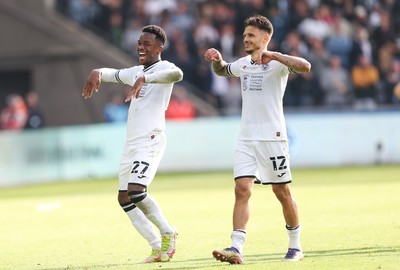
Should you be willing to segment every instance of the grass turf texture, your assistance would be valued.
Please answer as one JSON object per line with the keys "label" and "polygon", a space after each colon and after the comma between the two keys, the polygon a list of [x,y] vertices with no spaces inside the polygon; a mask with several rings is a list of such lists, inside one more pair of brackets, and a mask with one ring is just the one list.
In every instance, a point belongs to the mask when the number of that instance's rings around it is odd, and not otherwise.
{"label": "grass turf texture", "polygon": [[269,186],[255,186],[251,202],[251,215],[247,230],[248,238],[244,252],[245,265],[235,266],[215,261],[211,255],[212,249],[221,249],[230,246],[231,219],[233,203],[233,182],[231,172],[187,174],[161,174],[157,176],[149,191],[158,201],[169,221],[179,229],[176,255],[170,263],[139,264],[150,252],[148,245],[133,228],[116,201],[117,180],[93,180],[0,189],[0,269],[18,270],[23,269],[234,269],[304,269],[389,270],[400,269],[400,166],[379,166],[375,167],[338,168],[303,170],[293,170],[294,181],[292,189],[300,208],[302,230],[302,243],[306,257],[304,261],[296,263],[281,262],[287,248],[287,238],[280,206]]}

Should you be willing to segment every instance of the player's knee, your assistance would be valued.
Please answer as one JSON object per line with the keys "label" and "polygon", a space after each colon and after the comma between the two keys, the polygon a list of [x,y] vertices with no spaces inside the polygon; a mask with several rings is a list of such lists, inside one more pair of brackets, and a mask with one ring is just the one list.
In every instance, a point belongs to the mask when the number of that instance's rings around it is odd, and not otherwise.
{"label": "player's knee", "polygon": [[141,190],[143,191],[130,191],[128,192],[128,196],[131,202],[133,203],[137,203],[141,201],[146,198],[147,194],[146,190]]}
{"label": "player's knee", "polygon": [[273,185],[272,188],[275,195],[279,201],[283,202],[291,199],[291,195],[290,190],[287,185],[276,184],[278,185]]}
{"label": "player's knee", "polygon": [[128,195],[127,191],[119,191],[118,194],[118,202],[121,206],[131,202],[128,196]]}
{"label": "player's knee", "polygon": [[235,186],[235,197],[238,199],[243,199],[247,200],[251,197],[252,191],[250,188],[243,186]]}

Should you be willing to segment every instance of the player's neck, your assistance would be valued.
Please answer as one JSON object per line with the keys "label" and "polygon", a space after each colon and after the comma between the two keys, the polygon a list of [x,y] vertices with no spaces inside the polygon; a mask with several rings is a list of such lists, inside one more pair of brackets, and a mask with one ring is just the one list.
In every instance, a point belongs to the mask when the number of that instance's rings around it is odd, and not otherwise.
{"label": "player's neck", "polygon": [[251,58],[251,61],[255,63],[258,62],[262,51],[261,50],[257,50],[259,51],[256,51],[250,54]]}
{"label": "player's neck", "polygon": [[267,50],[267,46],[266,44],[264,48],[261,47],[257,50],[250,54],[251,56],[251,60],[254,62],[258,62],[260,60],[260,56],[263,50]]}
{"label": "player's neck", "polygon": [[156,60],[151,62],[151,64],[145,64],[144,67],[145,69],[151,66],[160,61],[162,60],[160,58]]}

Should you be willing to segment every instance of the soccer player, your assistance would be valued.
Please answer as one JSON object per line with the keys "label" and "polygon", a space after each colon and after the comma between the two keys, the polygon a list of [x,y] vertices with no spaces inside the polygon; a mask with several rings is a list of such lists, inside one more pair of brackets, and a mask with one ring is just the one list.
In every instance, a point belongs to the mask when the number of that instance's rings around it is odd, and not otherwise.
{"label": "soccer player", "polygon": [[[182,80],[183,74],[181,70],[172,63],[160,59],[166,39],[166,35],[163,29],[154,25],[150,25],[143,28],[138,43],[137,49],[140,65],[124,69],[101,68],[92,70],[85,82],[82,95],[86,99],[91,97],[94,91],[98,92],[101,82],[110,82],[131,85],[133,90],[127,96],[126,101],[131,100],[128,116],[126,142],[120,163],[119,176],[119,187],[118,200],[120,205],[127,215],[136,229],[148,242],[152,249],[151,254],[143,261],[148,263],[169,261],[175,253],[177,230],[168,223],[155,199],[146,192],[154,177],[165,149],[166,140],[165,135],[165,114],[170,98],[174,83]],[[159,233],[155,231],[153,224],[158,228]]]}
{"label": "soccer player", "polygon": [[289,185],[292,180],[289,161],[289,154],[282,100],[287,82],[289,73],[305,73],[310,71],[311,67],[310,63],[302,58],[287,55],[266,49],[273,33],[273,27],[271,23],[266,17],[257,15],[245,20],[243,38],[245,51],[248,55],[231,63],[225,62],[218,50],[211,48],[206,51],[204,56],[206,60],[212,62],[213,71],[219,76],[235,76],[241,78],[242,106],[241,126],[234,159],[235,201],[233,212],[233,230],[231,234],[232,243],[231,247],[221,250],[214,250],[212,254],[217,260],[234,264],[243,264],[243,249],[246,239],[246,227],[250,215],[249,201],[254,183],[271,184],[273,192],[281,204],[289,238],[288,251],[284,259],[288,261],[298,261],[304,258],[300,243],[300,226],[297,205],[291,193]]}

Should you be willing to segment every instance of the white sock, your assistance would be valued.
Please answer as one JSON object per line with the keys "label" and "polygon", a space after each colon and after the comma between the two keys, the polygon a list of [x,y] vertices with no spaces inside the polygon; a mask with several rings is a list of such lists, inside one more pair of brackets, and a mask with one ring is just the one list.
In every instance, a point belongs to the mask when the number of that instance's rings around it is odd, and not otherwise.
{"label": "white sock", "polygon": [[131,221],[136,230],[146,239],[154,251],[155,250],[160,250],[161,248],[161,239],[159,235],[157,234],[155,229],[153,225],[146,217],[141,210],[136,207],[136,208],[133,209],[127,212],[126,213]]}
{"label": "white sock", "polygon": [[147,194],[146,198],[136,204],[137,206],[145,215],[160,231],[161,235],[164,235],[169,234],[173,232],[173,228],[170,226],[157,203],[149,194]]}
{"label": "white sock", "polygon": [[286,228],[289,238],[289,244],[288,246],[289,248],[301,250],[300,239],[301,226],[299,224],[298,226],[294,228],[290,228],[289,226],[286,226]]}
{"label": "white sock", "polygon": [[232,243],[232,247],[236,248],[242,255],[244,245],[246,240],[246,231],[244,230],[233,230],[231,234]]}
{"label": "white sock", "polygon": [[136,208],[133,209],[127,212],[126,213],[131,221],[133,226],[140,234],[149,243],[152,249],[159,250],[161,249],[161,238],[156,232],[153,225],[146,217],[141,210],[136,207]]}

